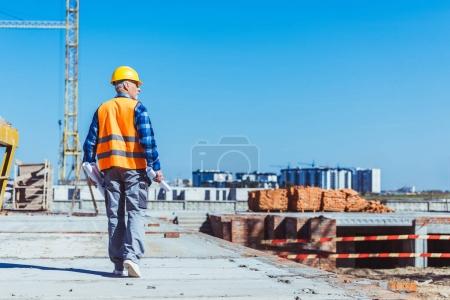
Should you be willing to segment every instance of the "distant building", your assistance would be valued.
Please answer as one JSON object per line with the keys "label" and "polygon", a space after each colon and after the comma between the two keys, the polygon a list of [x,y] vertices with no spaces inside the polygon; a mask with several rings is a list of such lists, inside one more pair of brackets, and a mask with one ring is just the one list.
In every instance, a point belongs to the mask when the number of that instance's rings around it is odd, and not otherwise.
{"label": "distant building", "polygon": [[406,186],[402,187],[395,192],[401,193],[405,193],[408,194],[408,193],[412,194],[416,192],[416,190],[415,186]]}
{"label": "distant building", "polygon": [[292,168],[282,169],[279,179],[280,186],[284,187],[294,185],[298,185],[315,187],[319,187],[325,189],[335,189],[352,188],[352,182],[353,174],[351,169],[343,168],[330,168],[318,167],[316,168]]}
{"label": "distant building", "polygon": [[353,176],[353,189],[362,194],[369,193],[381,193],[381,173],[380,169],[355,169]]}
{"label": "distant building", "polygon": [[233,182],[233,177],[231,173],[217,170],[196,170],[192,174],[193,187],[216,187],[220,188],[227,187]]}
{"label": "distant building", "polygon": [[280,175],[278,176],[274,173],[261,173],[257,172],[247,173],[237,173],[234,180],[232,173],[215,170],[196,170],[192,174],[193,187],[246,188],[272,188],[294,186],[303,186],[318,187],[324,189],[353,189],[362,194],[369,193],[381,193],[381,173],[380,169],[338,168],[323,167],[301,168],[287,168],[280,170]]}
{"label": "distant building", "polygon": [[256,172],[250,173],[236,173],[236,179],[234,183],[235,187],[258,188],[278,188],[278,176],[274,173],[260,173]]}
{"label": "distant building", "polygon": [[297,185],[300,185],[300,168],[285,168],[287,169],[282,169],[280,170],[280,174],[278,180],[279,185],[282,187]]}
{"label": "distant building", "polygon": [[197,170],[192,173],[193,187],[203,187],[236,188],[278,188],[277,175],[274,173],[261,173],[257,172],[247,173],[237,173],[234,180],[232,173],[215,170]]}
{"label": "distant building", "polygon": [[332,172],[332,177],[331,175],[332,180],[330,188],[333,189],[350,189],[352,188],[352,184],[353,172],[351,169],[343,168],[339,168],[337,169],[333,169]]}

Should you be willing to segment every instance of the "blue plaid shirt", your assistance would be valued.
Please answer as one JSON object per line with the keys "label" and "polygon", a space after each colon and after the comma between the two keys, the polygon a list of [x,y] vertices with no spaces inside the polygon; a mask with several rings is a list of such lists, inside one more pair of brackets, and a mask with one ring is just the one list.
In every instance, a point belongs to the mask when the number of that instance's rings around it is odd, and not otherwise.
{"label": "blue plaid shirt", "polygon": [[[144,105],[139,101],[135,108],[134,120],[134,124],[139,136],[139,141],[145,152],[147,166],[152,167],[156,171],[160,170],[160,162],[156,143],[154,137],[154,133],[148,112]],[[94,115],[90,126],[89,131],[83,146],[84,153],[83,162],[96,162],[96,150],[98,138],[98,116],[97,111]],[[128,94],[120,94],[115,97],[125,97],[129,98]]]}

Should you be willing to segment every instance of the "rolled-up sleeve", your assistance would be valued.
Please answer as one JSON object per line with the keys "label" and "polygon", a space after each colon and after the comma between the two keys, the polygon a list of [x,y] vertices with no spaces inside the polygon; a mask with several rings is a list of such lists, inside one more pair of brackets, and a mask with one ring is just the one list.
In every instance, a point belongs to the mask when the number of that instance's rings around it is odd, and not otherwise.
{"label": "rolled-up sleeve", "polygon": [[135,126],[139,136],[139,141],[142,146],[144,150],[147,163],[147,167],[148,166],[154,169],[153,170],[157,171],[161,169],[157,147],[156,142],[154,136],[154,131],[152,127],[151,121],[146,108],[140,101],[135,108]]}

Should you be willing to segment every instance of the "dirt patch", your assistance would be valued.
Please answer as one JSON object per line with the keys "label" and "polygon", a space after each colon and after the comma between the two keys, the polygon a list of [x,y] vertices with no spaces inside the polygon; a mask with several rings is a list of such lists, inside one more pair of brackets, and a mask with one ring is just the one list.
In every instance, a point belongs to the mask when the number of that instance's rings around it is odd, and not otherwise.
{"label": "dirt patch", "polygon": [[422,268],[406,267],[408,268],[384,269],[360,269],[342,268],[334,270],[337,274],[348,275],[352,277],[387,281],[392,280],[410,280],[417,283],[417,292],[410,294],[410,299],[450,299],[450,268]]}

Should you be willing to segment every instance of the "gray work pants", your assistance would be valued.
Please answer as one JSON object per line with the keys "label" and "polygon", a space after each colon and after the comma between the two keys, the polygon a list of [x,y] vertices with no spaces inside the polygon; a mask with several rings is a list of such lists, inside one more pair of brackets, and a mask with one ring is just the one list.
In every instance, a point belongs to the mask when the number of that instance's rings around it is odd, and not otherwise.
{"label": "gray work pants", "polygon": [[137,263],[144,253],[144,211],[147,207],[147,195],[148,187],[150,183],[144,170],[130,170],[114,167],[104,171],[105,198],[106,210],[108,221],[109,245],[108,249],[110,259],[114,264],[116,270],[123,270],[123,261],[127,259]]}

